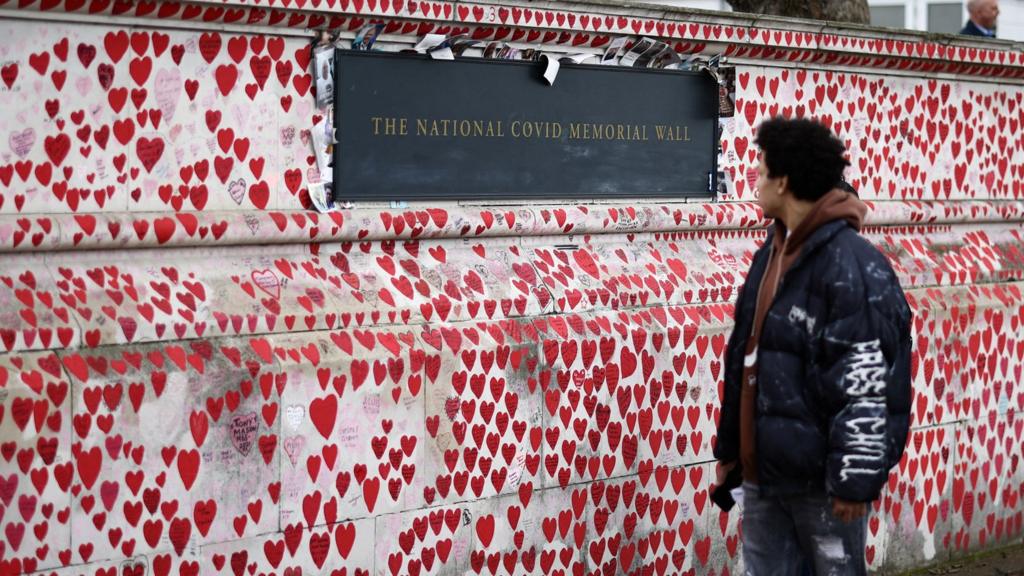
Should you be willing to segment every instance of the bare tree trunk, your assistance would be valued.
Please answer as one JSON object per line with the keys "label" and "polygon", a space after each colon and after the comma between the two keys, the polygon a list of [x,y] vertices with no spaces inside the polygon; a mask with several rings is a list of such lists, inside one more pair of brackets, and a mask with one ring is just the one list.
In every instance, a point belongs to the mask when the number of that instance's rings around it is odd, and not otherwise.
{"label": "bare tree trunk", "polygon": [[733,9],[738,12],[742,12],[822,20],[868,24],[870,20],[869,8],[866,0],[727,0]]}

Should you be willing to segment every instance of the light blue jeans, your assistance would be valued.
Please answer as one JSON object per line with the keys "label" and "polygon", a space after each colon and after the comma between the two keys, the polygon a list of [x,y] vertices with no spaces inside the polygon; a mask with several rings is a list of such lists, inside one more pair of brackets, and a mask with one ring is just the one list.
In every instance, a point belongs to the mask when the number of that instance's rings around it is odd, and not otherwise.
{"label": "light blue jeans", "polygon": [[775,497],[761,498],[756,485],[744,482],[743,515],[742,521],[743,553],[746,569],[745,576],[801,576],[805,570],[805,561],[815,576],[867,576],[864,554],[867,517],[846,524],[833,516],[831,500],[825,492],[791,497]]}

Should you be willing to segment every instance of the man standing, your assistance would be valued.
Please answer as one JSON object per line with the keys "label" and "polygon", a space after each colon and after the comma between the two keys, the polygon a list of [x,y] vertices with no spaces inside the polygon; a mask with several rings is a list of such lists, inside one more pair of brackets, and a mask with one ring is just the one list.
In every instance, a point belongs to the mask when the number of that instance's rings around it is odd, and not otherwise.
{"label": "man standing", "polygon": [[776,219],[763,247],[757,251],[735,307],[735,325],[726,351],[724,396],[715,449],[719,465],[715,491],[744,486],[743,549],[747,576],[796,576],[805,559],[818,575],[863,576],[866,572],[864,554],[867,506],[878,497],[891,469],[902,456],[908,432],[911,395],[911,312],[887,258],[858,234],[867,207],[854,195],[834,187],[847,165],[844,146],[825,126],[809,120],[775,118],[760,124],[755,141],[761,151],[758,181],[758,203],[767,217]]}
{"label": "man standing", "polygon": [[995,38],[996,34],[996,29],[999,12],[998,0],[968,0],[967,5],[969,20],[961,30],[959,34],[966,35]]}

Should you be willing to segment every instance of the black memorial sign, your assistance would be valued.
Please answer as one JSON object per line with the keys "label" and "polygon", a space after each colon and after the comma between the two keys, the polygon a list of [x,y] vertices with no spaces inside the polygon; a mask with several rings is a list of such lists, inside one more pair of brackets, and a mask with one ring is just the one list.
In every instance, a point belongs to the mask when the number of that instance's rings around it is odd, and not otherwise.
{"label": "black memorial sign", "polygon": [[544,63],[464,59],[437,62],[424,56],[358,52],[338,50],[335,61],[335,101],[334,196],[338,201],[519,198],[545,199],[709,196],[715,188],[718,91],[716,82],[707,74],[593,65],[563,65],[553,87],[542,80]]}

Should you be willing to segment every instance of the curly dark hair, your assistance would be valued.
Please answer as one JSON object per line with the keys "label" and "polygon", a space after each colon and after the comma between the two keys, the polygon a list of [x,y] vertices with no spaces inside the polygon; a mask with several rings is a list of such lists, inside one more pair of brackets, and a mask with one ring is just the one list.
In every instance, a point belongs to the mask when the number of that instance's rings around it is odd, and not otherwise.
{"label": "curly dark hair", "polygon": [[775,117],[760,124],[754,141],[761,150],[769,176],[774,178],[788,176],[789,188],[799,200],[815,201],[834,188],[841,179],[845,168],[850,163],[844,158],[845,146],[829,129],[820,123],[807,119],[790,119]]}

